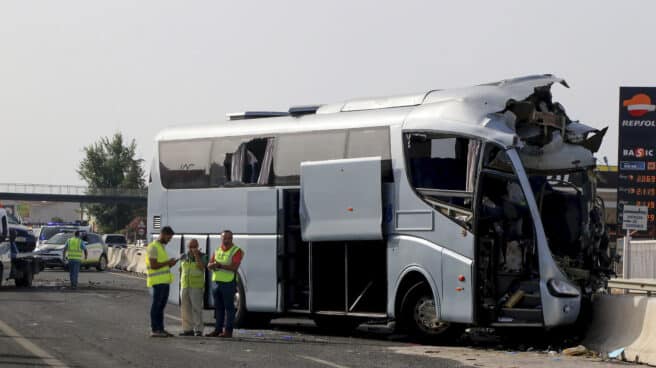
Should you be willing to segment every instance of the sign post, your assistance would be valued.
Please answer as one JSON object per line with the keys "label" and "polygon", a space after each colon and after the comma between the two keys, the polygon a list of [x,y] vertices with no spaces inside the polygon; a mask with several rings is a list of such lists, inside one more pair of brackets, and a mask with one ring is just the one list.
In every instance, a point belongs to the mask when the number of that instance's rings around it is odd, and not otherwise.
{"label": "sign post", "polygon": [[647,228],[633,229],[641,231],[641,236],[656,238],[656,123],[656,87],[620,87],[620,93],[618,131],[619,135],[618,156],[618,180],[617,203],[618,225],[622,224],[622,229],[626,229],[623,224],[624,219],[621,211],[623,205],[642,206],[648,206]]}
{"label": "sign post", "polygon": [[647,231],[648,215],[648,206],[643,206],[625,205],[623,206],[622,219],[623,217],[622,228],[627,231],[624,242],[623,259],[623,278],[628,279],[631,277],[630,269],[631,263],[630,249],[631,235],[631,231]]}

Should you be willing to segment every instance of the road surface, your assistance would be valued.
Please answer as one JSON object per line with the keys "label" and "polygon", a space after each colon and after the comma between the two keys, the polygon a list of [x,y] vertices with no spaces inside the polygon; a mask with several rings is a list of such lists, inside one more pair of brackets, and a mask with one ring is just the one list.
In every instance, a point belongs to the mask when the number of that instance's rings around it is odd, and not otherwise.
{"label": "road surface", "polygon": [[[67,273],[56,270],[39,273],[32,289],[17,289],[12,286],[3,286],[0,290],[0,367],[277,367],[325,367],[339,368],[350,367],[542,367],[547,366],[570,367],[601,367],[618,365],[593,359],[575,358],[531,352],[518,353],[487,348],[470,348],[463,346],[430,346],[413,344],[388,334],[357,332],[352,336],[337,336],[325,334],[310,322],[302,320],[277,320],[270,330],[237,330],[232,340],[214,338],[182,337],[155,339],[149,337],[149,297],[143,279],[124,273],[87,271],[80,274],[80,287],[77,291],[64,288],[68,280]],[[170,304],[166,310],[167,329],[173,333],[180,332],[179,308]],[[211,314],[208,310],[206,332],[211,331]]]}

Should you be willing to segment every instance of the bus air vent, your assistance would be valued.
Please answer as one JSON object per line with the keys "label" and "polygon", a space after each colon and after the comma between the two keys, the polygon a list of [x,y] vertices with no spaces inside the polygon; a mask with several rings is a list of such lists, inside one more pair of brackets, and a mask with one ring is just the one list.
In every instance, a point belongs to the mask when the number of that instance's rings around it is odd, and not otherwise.
{"label": "bus air vent", "polygon": [[305,115],[316,114],[317,110],[322,106],[320,105],[307,105],[305,106],[296,106],[290,107],[289,112],[290,115],[295,117]]}
{"label": "bus air vent", "polygon": [[155,230],[159,230],[161,227],[161,217],[159,216],[154,216],[153,219],[153,229]]}
{"label": "bus air vent", "polygon": [[232,113],[227,114],[228,119],[232,121],[233,120],[238,120],[253,119],[274,117],[289,116],[288,112],[264,111],[248,111],[244,112]]}

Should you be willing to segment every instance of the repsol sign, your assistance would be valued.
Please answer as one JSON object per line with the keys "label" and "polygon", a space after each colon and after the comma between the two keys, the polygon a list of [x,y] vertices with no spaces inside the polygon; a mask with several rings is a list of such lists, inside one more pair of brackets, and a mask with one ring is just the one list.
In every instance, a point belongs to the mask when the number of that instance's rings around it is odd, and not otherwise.
{"label": "repsol sign", "polygon": [[624,127],[656,127],[656,120],[622,120],[621,126]]}

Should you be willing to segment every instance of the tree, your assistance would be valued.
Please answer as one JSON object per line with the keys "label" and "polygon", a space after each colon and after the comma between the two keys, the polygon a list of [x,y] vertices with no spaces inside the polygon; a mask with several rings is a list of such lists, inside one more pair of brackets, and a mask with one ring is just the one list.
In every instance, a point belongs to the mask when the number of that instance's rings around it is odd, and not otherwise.
{"label": "tree", "polygon": [[[136,154],[136,143],[134,139],[127,145],[121,133],[117,133],[110,137],[103,137],[97,142],[84,148],[85,157],[81,162],[77,171],[80,176],[88,185],[91,193],[104,189],[145,189],[145,173],[142,165],[144,160],[135,158]],[[88,211],[96,220],[102,232],[108,233],[123,229],[134,217],[144,215],[147,209],[142,205],[127,203],[113,203],[111,204],[95,204],[88,206]]]}

